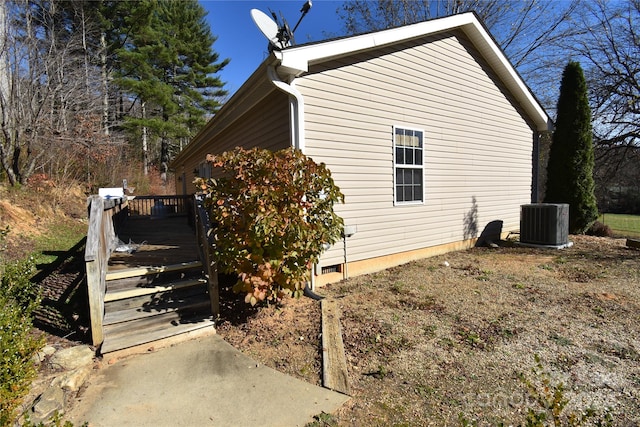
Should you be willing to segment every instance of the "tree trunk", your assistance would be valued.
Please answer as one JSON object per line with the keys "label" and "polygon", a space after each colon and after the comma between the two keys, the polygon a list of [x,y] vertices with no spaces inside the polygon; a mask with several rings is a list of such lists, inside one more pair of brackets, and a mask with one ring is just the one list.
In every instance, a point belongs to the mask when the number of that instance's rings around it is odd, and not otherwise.
{"label": "tree trunk", "polygon": [[[148,156],[148,142],[147,127],[143,125],[142,130],[142,140],[143,162],[143,172],[145,176],[148,175],[148,165],[149,161]],[[141,106],[142,116],[143,120],[146,119],[146,102],[142,101]]]}
{"label": "tree trunk", "polygon": [[109,135],[109,102],[107,60],[106,34],[102,32],[100,38],[101,53],[100,54],[101,71],[102,91],[102,111],[103,131],[105,135]]}
{"label": "tree trunk", "polygon": [[163,136],[161,143],[161,166],[160,170],[161,174],[161,178],[164,184],[166,184],[167,178],[168,167],[169,157],[169,143],[166,137],[167,136]]}

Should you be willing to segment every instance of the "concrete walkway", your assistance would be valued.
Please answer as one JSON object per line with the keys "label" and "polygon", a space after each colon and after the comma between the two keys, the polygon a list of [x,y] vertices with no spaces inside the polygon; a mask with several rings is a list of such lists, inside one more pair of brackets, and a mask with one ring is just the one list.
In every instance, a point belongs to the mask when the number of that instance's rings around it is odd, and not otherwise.
{"label": "concrete walkway", "polygon": [[78,426],[87,421],[91,427],[134,426],[302,426],[312,421],[313,416],[323,412],[332,413],[348,400],[348,396],[301,381],[259,364],[232,347],[217,335],[210,335],[144,354],[124,358],[92,375],[85,390],[64,417]]}

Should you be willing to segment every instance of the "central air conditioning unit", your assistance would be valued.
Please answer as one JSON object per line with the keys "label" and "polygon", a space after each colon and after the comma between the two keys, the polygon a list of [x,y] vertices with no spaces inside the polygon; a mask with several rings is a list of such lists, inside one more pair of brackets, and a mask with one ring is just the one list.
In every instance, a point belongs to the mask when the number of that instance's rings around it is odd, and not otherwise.
{"label": "central air conditioning unit", "polygon": [[540,204],[529,204],[521,206],[520,229],[520,242],[531,244],[559,246],[569,244],[568,236],[569,220],[569,204],[550,204],[542,203]]}

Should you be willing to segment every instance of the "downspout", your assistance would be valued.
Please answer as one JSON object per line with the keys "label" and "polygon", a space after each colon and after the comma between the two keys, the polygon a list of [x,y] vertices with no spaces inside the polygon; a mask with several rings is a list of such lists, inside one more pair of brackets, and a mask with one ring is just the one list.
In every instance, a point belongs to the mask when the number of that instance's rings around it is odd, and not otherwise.
{"label": "downspout", "polygon": [[[267,67],[267,74],[270,81],[277,89],[289,95],[290,105],[291,141],[292,147],[300,150],[303,154],[305,150],[304,115],[304,100],[302,95],[292,84],[288,84],[281,80],[272,64]],[[305,288],[305,294],[315,299],[322,298],[315,294],[315,279],[317,264],[313,264],[310,273],[310,282]]]}
{"label": "downspout", "polygon": [[272,84],[279,90],[289,95],[290,103],[291,140],[292,146],[295,148],[301,150],[304,154],[305,148],[304,115],[304,102],[302,94],[291,84],[288,84],[281,80],[276,71],[274,66],[270,65],[267,68],[267,74]]}

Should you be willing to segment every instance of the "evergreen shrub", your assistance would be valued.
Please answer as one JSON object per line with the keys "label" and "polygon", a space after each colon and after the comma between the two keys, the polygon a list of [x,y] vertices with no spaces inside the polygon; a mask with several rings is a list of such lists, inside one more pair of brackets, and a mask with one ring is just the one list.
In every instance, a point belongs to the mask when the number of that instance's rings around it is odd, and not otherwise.
{"label": "evergreen shrub", "polygon": [[595,196],[595,185],[593,176],[594,162],[594,152],[592,138],[591,111],[589,106],[587,86],[580,63],[572,61],[564,69],[557,106],[556,122],[549,154],[545,202],[550,203],[566,203],[570,204],[569,217],[569,232],[573,234],[583,234],[599,216]]}
{"label": "evergreen shrub", "polygon": [[29,281],[35,271],[32,257],[22,261],[11,262],[5,265],[0,280],[0,425],[10,425],[16,418],[15,412],[22,399],[27,393],[32,380],[37,373],[34,355],[41,348],[43,341],[34,334],[32,326],[32,314],[39,304],[40,300],[36,285]]}

